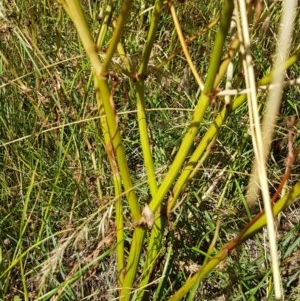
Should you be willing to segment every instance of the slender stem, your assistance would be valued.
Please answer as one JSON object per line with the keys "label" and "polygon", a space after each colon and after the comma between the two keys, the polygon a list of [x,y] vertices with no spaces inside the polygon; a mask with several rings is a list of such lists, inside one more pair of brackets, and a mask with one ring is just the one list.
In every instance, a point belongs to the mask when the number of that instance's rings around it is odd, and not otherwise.
{"label": "slender stem", "polygon": [[145,75],[146,73],[147,68],[149,60],[153,45],[155,37],[155,34],[157,30],[159,19],[161,13],[162,7],[164,1],[160,0],[156,0],[153,13],[151,19],[151,21],[148,33],[147,38],[143,52],[140,66],[138,72],[139,75]]}
{"label": "slender stem", "polygon": [[156,181],[154,163],[152,157],[151,149],[148,134],[146,116],[146,111],[144,87],[144,75],[147,71],[147,68],[157,29],[160,15],[162,10],[163,0],[157,0],[155,4],[153,13],[151,19],[150,26],[147,38],[143,52],[142,57],[141,63],[139,68],[137,77],[137,81],[135,85],[136,89],[137,111],[139,128],[140,138],[141,144],[147,176],[149,182],[150,190],[153,197],[157,192],[157,185]]}
{"label": "slender stem", "polygon": [[[117,258],[118,272],[120,276],[120,281],[122,284],[123,278],[122,272],[124,268],[124,251],[123,214],[123,209],[121,197],[122,190],[122,186],[120,176],[115,157],[115,153],[111,144],[111,140],[108,127],[107,121],[105,117],[100,119],[101,130],[103,134],[105,146],[111,168],[115,194],[116,204],[115,203],[116,219],[117,245]],[[96,96],[97,101],[98,105],[98,110],[99,116],[105,116],[104,109],[101,96],[100,96],[98,84],[100,84],[96,77],[94,83],[95,84]]]}
{"label": "slender stem", "polygon": [[123,209],[122,200],[120,196],[122,191],[121,190],[121,180],[119,174],[115,174],[117,175],[114,175],[114,183],[115,195],[117,199],[115,206],[116,218],[116,222],[117,244],[117,257],[118,273],[121,285],[122,285],[124,278],[124,273],[123,273],[125,265],[124,252],[125,251],[124,244],[124,226]]}
{"label": "slender stem", "polygon": [[88,56],[95,71],[96,70],[101,71],[102,65],[98,57],[96,50],[96,45],[93,40],[91,33],[87,25],[81,6],[79,0],[59,0],[65,10],[73,22],[75,26],[79,36],[82,42]]}
{"label": "slender stem", "polygon": [[94,74],[96,93],[99,93],[99,98],[103,104],[104,111],[106,115],[109,133],[112,145],[117,161],[126,194],[134,221],[138,222],[141,217],[137,198],[133,187],[131,178],[120,133],[118,127],[118,119],[114,107],[113,95],[111,93],[108,86],[106,71],[114,52],[117,47],[120,38],[121,30],[124,27],[126,19],[129,13],[131,2],[127,0],[123,2],[121,13],[117,23],[117,27],[115,31],[108,50],[104,66],[103,67],[100,61],[96,49],[97,48],[93,40],[82,11],[82,9],[78,0],[70,1],[72,0],[62,0],[62,4],[72,20],[77,30],[92,66],[94,70]]}
{"label": "slender stem", "polygon": [[[125,262],[124,255],[124,232],[123,209],[122,200],[121,196],[122,192],[122,184],[119,171],[117,165],[115,157],[115,153],[112,149],[111,143],[111,139],[106,118],[100,118],[100,123],[104,138],[105,146],[107,152],[110,165],[112,172],[112,176],[114,185],[115,197],[116,201],[115,208],[115,219],[116,227],[117,247],[116,245],[117,253],[117,260],[118,272],[120,284],[122,284],[124,276],[124,266]],[[110,23],[113,11],[113,7],[108,4],[105,11],[104,19],[101,26],[97,40],[97,45],[100,49],[102,46],[107,33],[108,28],[108,24]],[[103,104],[101,96],[99,92],[100,88],[98,86],[98,81],[96,78],[94,82],[96,93],[96,100],[97,98],[99,116],[105,116]]]}
{"label": "slender stem", "polygon": [[132,6],[133,1],[131,0],[124,0],[121,7],[121,11],[118,18],[117,23],[114,29],[113,34],[106,53],[106,56],[103,62],[101,71],[100,76],[100,77],[104,75],[107,71],[110,63],[119,43],[121,34],[125,26],[125,24],[129,15],[131,6]]}
{"label": "slender stem", "polygon": [[171,13],[176,31],[184,54],[186,58],[188,64],[197,82],[201,89],[202,91],[204,87],[204,86],[203,82],[199,75],[197,70],[192,61],[192,59],[190,55],[180,26],[173,3],[170,1],[168,1]]}
{"label": "slender stem", "polygon": [[108,3],[105,8],[105,12],[104,13],[102,22],[97,39],[96,43],[99,48],[103,46],[104,41],[111,21],[114,9],[114,6],[109,3]]}
{"label": "slender stem", "polygon": [[120,300],[123,301],[128,301],[131,299],[132,285],[135,278],[139,262],[139,260],[134,260],[137,258],[139,259],[141,255],[142,249],[141,247],[143,244],[145,236],[145,229],[140,226],[137,226],[133,234],[131,245],[131,247],[125,272],[125,276],[120,294]]}
{"label": "slender stem", "polygon": [[112,106],[110,100],[113,97],[110,93],[108,85],[106,80],[95,77],[95,82],[98,81],[97,88],[99,87],[99,91],[103,103],[104,111],[105,111],[108,125],[109,133],[112,145],[112,149],[115,153],[117,163],[120,171],[121,177],[125,191],[126,195],[133,218],[134,222],[139,222],[141,215],[138,202],[137,197],[133,188],[131,177],[129,170],[124,148],[120,132],[118,128],[118,119],[117,115]]}

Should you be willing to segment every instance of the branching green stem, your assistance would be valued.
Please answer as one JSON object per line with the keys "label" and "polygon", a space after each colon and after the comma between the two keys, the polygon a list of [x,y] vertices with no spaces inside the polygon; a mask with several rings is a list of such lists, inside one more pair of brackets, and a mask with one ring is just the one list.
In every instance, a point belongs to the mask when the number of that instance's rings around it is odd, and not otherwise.
{"label": "branching green stem", "polygon": [[209,67],[208,74],[204,89],[202,92],[189,127],[183,139],[177,154],[164,180],[159,188],[158,192],[149,204],[151,210],[155,212],[161,204],[165,196],[169,190],[180,170],[193,143],[195,137],[197,133],[205,112],[210,102],[210,94],[213,90],[215,79],[220,63],[222,56],[222,51],[230,25],[233,8],[233,1],[225,1],[223,7],[220,27],[218,33],[217,33],[213,51]]}

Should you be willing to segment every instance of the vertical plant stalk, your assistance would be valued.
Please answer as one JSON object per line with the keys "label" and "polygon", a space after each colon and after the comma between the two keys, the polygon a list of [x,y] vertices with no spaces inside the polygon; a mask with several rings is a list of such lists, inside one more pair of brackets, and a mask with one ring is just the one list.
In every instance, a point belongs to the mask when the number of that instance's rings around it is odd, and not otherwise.
{"label": "vertical plant stalk", "polygon": [[102,17],[103,18],[102,22],[96,42],[98,47],[100,48],[103,46],[104,40],[106,36],[112,17],[114,10],[114,6],[109,3],[106,6],[105,10]]}
{"label": "vertical plant stalk", "polygon": [[[124,249],[123,216],[121,200],[118,198],[121,191],[121,181],[117,167],[115,163],[117,162],[119,167],[122,180],[133,218],[135,222],[139,221],[141,217],[137,198],[134,191],[122,141],[118,126],[118,119],[114,107],[113,96],[109,89],[107,81],[107,70],[111,60],[119,42],[121,32],[125,25],[126,19],[129,16],[131,1],[124,1],[121,9],[121,13],[119,17],[103,63],[101,64],[96,51],[96,46],[86,23],[81,7],[78,1],[71,1],[67,0],[62,2],[64,7],[74,24],[82,41],[83,45],[92,64],[93,70],[96,94],[100,117],[103,109],[106,116],[105,120],[101,122],[106,148],[112,169],[114,185],[117,199],[116,206],[117,240],[118,244],[117,249],[118,269],[119,273],[124,271]],[[124,274],[120,273],[120,281],[122,284]],[[99,41],[103,41],[103,37],[101,34]]]}
{"label": "vertical plant stalk", "polygon": [[96,46],[93,40],[89,29],[88,28],[79,0],[58,0],[61,4],[67,13],[74,24],[85,49],[88,57],[95,71],[100,73],[101,69],[102,69],[102,65],[98,57],[96,50]]}
{"label": "vertical plant stalk", "polygon": [[148,137],[146,109],[145,101],[144,84],[145,76],[147,72],[147,68],[157,29],[160,15],[161,13],[163,2],[162,0],[156,0],[153,13],[151,19],[150,26],[147,38],[143,52],[140,66],[138,70],[137,77],[137,81],[135,84],[136,89],[137,111],[138,120],[140,137],[146,171],[152,197],[157,193],[157,186],[154,166],[149,139]]}
{"label": "vertical plant stalk", "polygon": [[[124,253],[124,229],[123,208],[121,195],[122,191],[122,185],[119,170],[117,164],[113,147],[111,144],[111,139],[106,118],[100,118],[101,127],[103,134],[105,146],[111,168],[115,194],[115,212],[116,216],[115,219],[116,227],[117,247],[116,245],[117,253],[117,267],[119,278],[120,285],[122,284],[124,276],[124,266],[125,262]],[[105,37],[107,33],[108,25],[112,17],[113,9],[109,4],[106,8],[104,19],[100,29],[97,41],[97,45],[99,48],[102,47]],[[104,108],[99,90],[100,90],[98,77],[94,77],[94,84],[96,92],[96,100],[97,100],[99,116],[105,116]]]}
{"label": "vertical plant stalk", "polygon": [[116,173],[114,179],[114,186],[116,198],[117,198],[115,206],[116,218],[116,225],[117,247],[117,261],[118,269],[119,281],[121,285],[122,285],[124,278],[125,259],[124,252],[125,251],[124,244],[124,227],[123,208],[121,196],[122,189],[121,188],[121,180],[119,174],[120,173]]}
{"label": "vertical plant stalk", "polygon": [[144,288],[149,284],[149,281],[154,268],[155,268],[158,258],[160,252],[162,248],[162,241],[165,228],[167,223],[165,215],[163,215],[158,210],[155,214],[155,221],[152,229],[147,251],[147,253],[139,286],[139,290],[137,300],[143,300],[145,292]]}
{"label": "vertical plant stalk", "polygon": [[99,116],[104,116],[103,118],[100,118],[100,122],[101,128],[103,134],[106,152],[108,156],[109,161],[112,173],[112,177],[114,185],[114,189],[116,202],[115,206],[116,218],[115,217],[116,223],[117,249],[117,257],[118,273],[120,282],[121,284],[123,280],[124,260],[124,237],[123,209],[121,196],[122,190],[122,185],[120,176],[115,156],[115,153],[112,145],[108,127],[107,121],[105,117],[104,110],[103,105],[99,91],[98,85],[99,85],[98,77],[94,77],[94,84],[96,92],[96,100],[97,98]]}
{"label": "vertical plant stalk", "polygon": [[131,0],[123,0],[121,7],[121,11],[118,18],[116,26],[114,28],[113,35],[110,41],[109,46],[106,53],[106,56],[103,62],[102,67],[100,74],[100,79],[102,75],[103,76],[104,76],[108,69],[108,67],[117,48],[120,38],[123,29],[124,29],[127,19],[129,15],[130,11],[133,1]]}
{"label": "vertical plant stalk", "polygon": [[[136,89],[137,109],[138,121],[140,134],[140,138],[143,154],[146,171],[152,197],[154,197],[158,190],[155,174],[154,164],[151,152],[151,147],[149,141],[147,128],[145,104],[144,93],[144,80],[141,82],[137,82],[135,85]],[[140,290],[138,294],[137,300],[142,300],[144,293],[144,288],[148,283],[153,269],[155,265],[155,260],[157,257],[157,255],[161,248],[161,244],[163,236],[165,222],[164,217],[160,215],[160,210],[156,210],[154,217],[154,224],[152,228],[146,257],[144,267],[143,266],[142,278],[139,286]],[[133,282],[136,275],[132,279],[128,279],[128,282],[134,283]],[[144,244],[137,246],[142,250]],[[139,258],[134,257],[133,259],[138,262]],[[132,250],[133,246],[131,246],[130,252],[136,252]],[[128,267],[130,266],[130,262],[128,260]],[[136,270],[134,274],[136,274]]]}
{"label": "vertical plant stalk", "polygon": [[[263,146],[271,144],[266,138],[272,139],[271,133],[267,137],[263,137],[261,127],[256,95],[256,91],[255,76],[250,49],[250,44],[249,29],[246,6],[243,0],[238,0],[240,1],[235,0],[236,6],[236,12],[238,16],[238,31],[240,38],[243,42],[241,45],[241,51],[244,56],[243,62],[246,84],[249,90],[248,95],[248,101],[251,133],[255,156],[258,172],[265,212],[266,212],[267,224],[267,228],[270,251],[275,293],[275,298],[280,301],[283,295],[282,290],[281,279],[279,267],[275,228],[272,210],[272,206],[269,193],[268,184],[268,180],[266,168],[267,164],[267,156],[268,147]],[[270,127],[274,129],[274,124]]]}

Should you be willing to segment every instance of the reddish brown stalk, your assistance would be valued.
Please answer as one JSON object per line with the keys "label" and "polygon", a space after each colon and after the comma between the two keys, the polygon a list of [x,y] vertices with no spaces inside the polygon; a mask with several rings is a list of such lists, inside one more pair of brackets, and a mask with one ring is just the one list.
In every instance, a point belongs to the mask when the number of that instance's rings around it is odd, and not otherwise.
{"label": "reddish brown stalk", "polygon": [[[277,189],[272,198],[271,201],[274,205],[277,201],[279,195],[282,190],[284,185],[290,176],[291,172],[291,169],[299,153],[300,149],[300,143],[295,150],[291,153],[289,153],[288,157],[288,161],[286,171],[282,179],[280,184]],[[233,241],[229,242],[230,246],[229,250],[232,250],[235,246],[240,244],[244,241],[246,237],[243,237],[246,232],[258,219],[262,217],[262,215],[266,212],[263,210],[257,214],[245,227]],[[232,243],[236,244],[232,247],[231,245]]]}
{"label": "reddish brown stalk", "polygon": [[[244,228],[236,237],[224,245],[218,253],[219,254],[218,258],[222,258],[222,260],[228,255],[229,255],[232,250],[242,243],[247,238],[245,234],[256,221],[262,217],[265,212],[263,209],[262,211],[257,214]],[[291,169],[299,153],[300,149],[300,143],[295,150],[291,153],[289,152],[286,171],[283,177],[281,182],[271,200],[275,204],[278,199],[278,197],[284,185],[290,176],[291,172]]]}
{"label": "reddish brown stalk", "polygon": [[295,117],[291,117],[287,122],[288,132],[288,155],[286,159],[286,170],[281,182],[278,187],[271,200],[273,204],[278,200],[279,195],[281,192],[286,182],[289,178],[291,174],[291,170],[297,157],[300,150],[300,143],[294,151],[293,151],[292,147],[293,143],[293,133],[292,129],[296,122],[296,118]]}

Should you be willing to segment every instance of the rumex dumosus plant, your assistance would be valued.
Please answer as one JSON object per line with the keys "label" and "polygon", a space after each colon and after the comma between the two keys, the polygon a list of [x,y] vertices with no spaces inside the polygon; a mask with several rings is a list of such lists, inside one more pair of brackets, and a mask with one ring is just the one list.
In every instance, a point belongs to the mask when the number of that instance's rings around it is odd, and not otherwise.
{"label": "rumex dumosus plant", "polygon": [[[202,265],[196,270],[191,278],[187,279],[168,292],[165,281],[168,277],[168,262],[171,256],[169,250],[177,247],[171,237],[178,221],[171,220],[174,212],[184,206],[185,199],[180,200],[184,192],[194,185],[193,178],[202,171],[204,164],[209,161],[213,163],[214,147],[222,131],[226,131],[226,124],[246,102],[250,95],[241,90],[251,89],[240,74],[243,73],[242,64],[246,59],[246,53],[242,47],[246,48],[246,43],[232,24],[234,18],[240,19],[237,1],[223,1],[219,12],[207,27],[188,39],[184,35],[183,27],[187,26],[184,20],[179,21],[176,12],[176,8],[180,11],[183,4],[157,0],[149,5],[143,2],[124,1],[107,3],[102,7],[104,14],[99,22],[98,37],[94,38],[94,31],[88,26],[82,3],[75,1],[58,1],[60,6],[58,18],[62,18],[63,9],[72,21],[91,67],[90,81],[86,82],[86,89],[90,89],[93,82],[103,146],[108,159],[109,167],[102,176],[111,177],[112,189],[109,198],[112,204],[115,229],[114,233],[115,243],[112,248],[101,253],[97,250],[95,258],[89,258],[85,267],[73,273],[51,290],[47,291],[46,280],[41,276],[37,300],[65,298],[72,298],[72,285],[95,261],[99,261],[115,251],[118,280],[115,289],[121,300],[144,300],[148,298],[178,300],[189,294],[188,298],[193,299],[202,280],[230,255],[232,251],[267,224],[264,208],[244,225],[236,236],[223,245],[219,251],[215,251],[215,241],[211,240],[209,247],[201,252],[206,255]],[[151,104],[149,100],[150,79],[156,78],[156,73],[163,73],[163,68],[172,62],[176,65],[176,59],[183,53],[187,67],[196,79],[189,78],[194,84],[194,94],[189,97],[197,99],[192,107],[192,114],[185,122],[185,129],[163,175],[158,179],[153,145],[155,137],[151,136],[151,126],[158,126],[160,115],[155,122],[149,123]],[[14,267],[19,264],[25,299],[31,298],[26,289],[26,276],[23,259],[31,251],[42,246],[52,235],[49,231],[49,221],[56,192],[52,190],[44,209],[36,240],[32,246],[22,252],[23,248],[22,239],[28,225],[26,221],[28,203],[32,193],[39,161],[34,166],[24,203],[19,236],[13,259],[0,275],[3,279],[12,273]],[[139,132],[138,144],[142,154],[142,163],[145,169],[146,181],[142,184],[149,192],[146,199],[140,199],[126,152],[126,122],[120,118],[117,106],[117,96],[120,89],[131,98],[130,102],[135,103],[136,119]],[[274,216],[298,199],[300,192],[300,185],[297,181],[285,195],[279,198],[282,189],[290,175],[292,166],[298,155],[299,146],[289,148],[289,164],[271,201]],[[135,30],[131,14],[136,16],[141,6],[140,19],[136,19],[137,28],[147,22],[138,57],[130,57],[130,47],[127,43],[128,27]],[[172,37],[169,43],[161,47],[172,54],[159,63],[153,57],[158,36],[162,31],[163,22],[171,22]],[[247,6],[247,18],[252,23],[253,38],[265,19],[262,3],[254,0]],[[76,127],[74,127],[66,143],[59,144],[60,158],[58,170],[55,176],[54,187],[61,179],[64,165],[73,142]],[[201,53],[188,46],[204,34],[211,44],[209,52]],[[269,64],[260,78],[255,79],[259,87],[271,85],[278,69],[268,72]],[[287,70],[297,62],[300,52],[298,47],[294,45],[289,58],[280,64],[280,69]],[[59,249],[63,254],[70,239],[75,232],[66,238],[62,232],[55,235],[62,235]],[[193,59],[206,62],[206,70],[201,76],[198,65],[193,63]],[[241,145],[251,140],[248,135],[239,139]],[[126,86],[122,88],[119,77],[126,77]],[[105,197],[98,193],[101,200],[100,207],[105,206],[104,201]],[[8,291],[9,285],[7,281],[2,290]],[[158,269],[161,262],[165,264],[164,269]],[[204,123],[209,123],[207,129],[203,130]],[[162,280],[152,282],[154,276]],[[234,88],[237,95],[230,95]],[[79,227],[81,232],[84,228],[84,223]],[[262,100],[261,115],[264,111]],[[148,19],[142,19],[147,13]],[[4,142],[3,147],[10,144]],[[157,275],[158,271],[163,275]]]}

